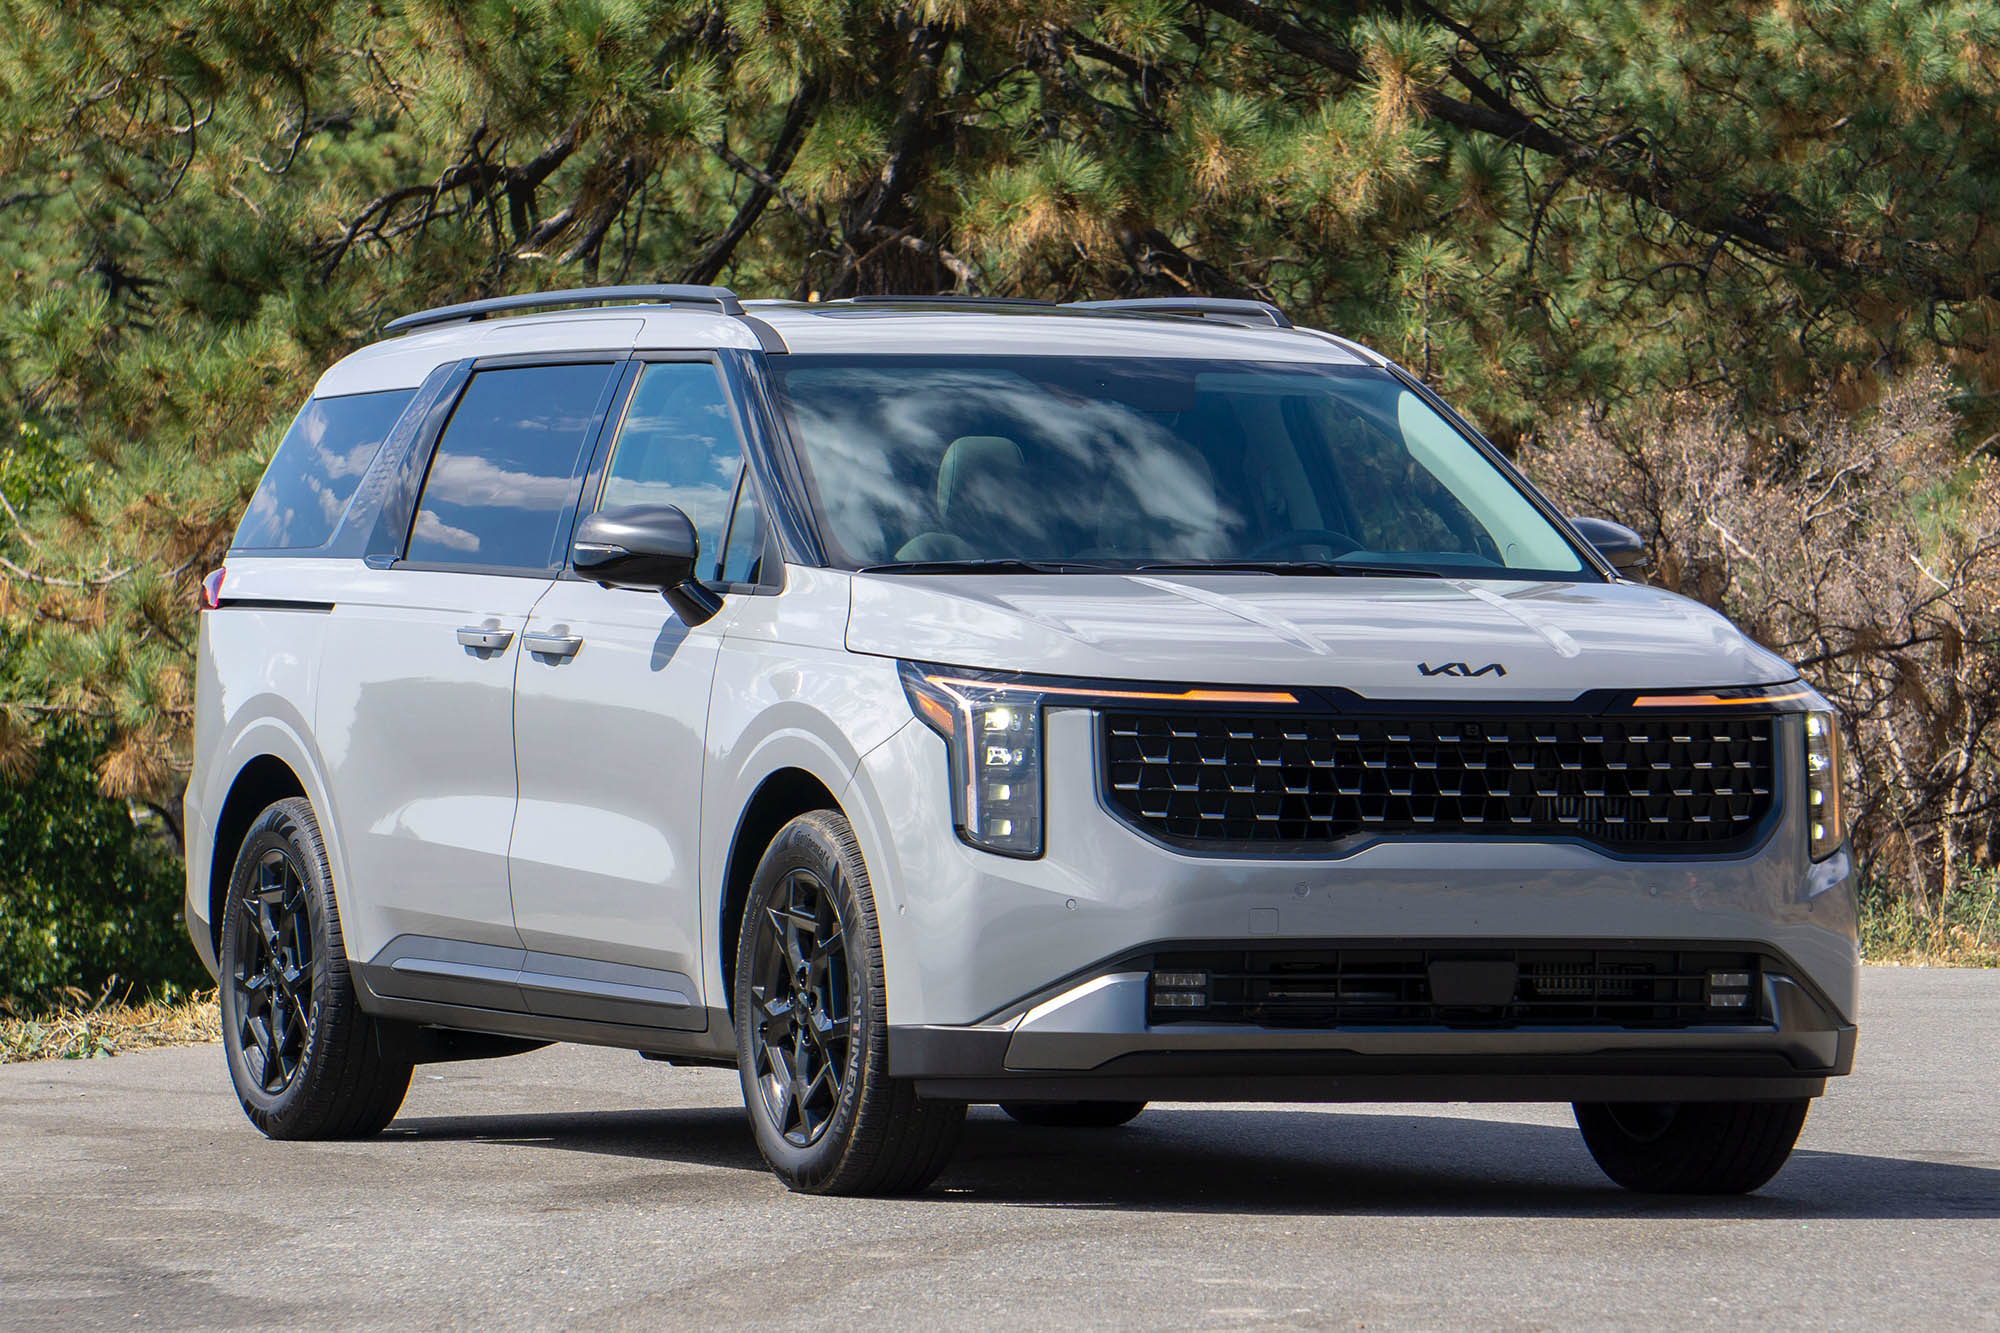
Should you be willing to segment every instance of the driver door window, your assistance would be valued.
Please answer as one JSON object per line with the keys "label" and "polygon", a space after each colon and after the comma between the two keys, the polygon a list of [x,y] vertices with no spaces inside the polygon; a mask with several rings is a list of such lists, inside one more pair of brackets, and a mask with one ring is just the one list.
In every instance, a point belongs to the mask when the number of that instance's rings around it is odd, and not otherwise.
{"label": "driver door window", "polygon": [[675,505],[688,515],[699,535],[701,557],[697,567],[708,578],[718,569],[742,453],[723,386],[714,365],[705,361],[646,364],[631,394],[606,473],[599,504],[600,510],[635,505]]}

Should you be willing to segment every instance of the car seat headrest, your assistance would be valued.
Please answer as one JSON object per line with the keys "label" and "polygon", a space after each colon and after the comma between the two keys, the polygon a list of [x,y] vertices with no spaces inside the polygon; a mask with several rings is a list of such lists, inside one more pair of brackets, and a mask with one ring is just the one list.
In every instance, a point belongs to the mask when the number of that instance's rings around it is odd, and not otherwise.
{"label": "car seat headrest", "polygon": [[956,517],[972,518],[1002,510],[1014,502],[1025,480],[1024,459],[1019,444],[1003,436],[966,436],[957,438],[947,447],[939,467],[936,496],[939,513],[948,525]]}

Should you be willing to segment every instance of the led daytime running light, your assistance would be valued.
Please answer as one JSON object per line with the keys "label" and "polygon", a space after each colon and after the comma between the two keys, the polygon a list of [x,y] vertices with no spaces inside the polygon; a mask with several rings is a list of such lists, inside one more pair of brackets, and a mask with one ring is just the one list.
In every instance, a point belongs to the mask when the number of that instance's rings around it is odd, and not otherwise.
{"label": "led daytime running light", "polygon": [[900,672],[915,715],[945,739],[948,748],[954,822],[962,839],[976,848],[1025,859],[1039,856],[1043,850],[1042,691],[1003,683],[935,675],[904,664]]}
{"label": "led daytime running light", "polygon": [[1845,815],[1842,785],[1844,762],[1843,747],[1838,715],[1829,710],[1816,710],[1805,714],[1806,817],[1809,853],[1813,860],[1823,860],[1838,850],[1846,838]]}
{"label": "led daytime running light", "polygon": [[[1037,695],[1122,700],[1220,703],[1297,704],[1299,699],[1291,692],[1193,688],[1180,691],[1148,691],[1107,688],[1045,685],[1034,687]],[[994,689],[992,682],[946,676],[925,675],[924,680],[941,687]]]}

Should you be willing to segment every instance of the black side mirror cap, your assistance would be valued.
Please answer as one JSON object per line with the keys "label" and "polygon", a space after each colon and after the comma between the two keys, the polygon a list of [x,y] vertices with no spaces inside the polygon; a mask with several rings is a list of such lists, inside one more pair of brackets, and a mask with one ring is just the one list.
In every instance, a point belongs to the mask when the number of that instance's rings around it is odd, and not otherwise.
{"label": "black side mirror cap", "polygon": [[1644,540],[1633,529],[1608,519],[1589,517],[1575,517],[1570,520],[1577,532],[1585,538],[1608,563],[1621,572],[1642,567],[1648,562]]}
{"label": "black side mirror cap", "polygon": [[571,546],[571,562],[578,573],[607,587],[636,588],[660,592],[686,624],[694,626],[707,621],[722,607],[720,598],[694,578],[699,555],[699,537],[693,523],[681,509],[666,504],[602,509],[579,522]]}

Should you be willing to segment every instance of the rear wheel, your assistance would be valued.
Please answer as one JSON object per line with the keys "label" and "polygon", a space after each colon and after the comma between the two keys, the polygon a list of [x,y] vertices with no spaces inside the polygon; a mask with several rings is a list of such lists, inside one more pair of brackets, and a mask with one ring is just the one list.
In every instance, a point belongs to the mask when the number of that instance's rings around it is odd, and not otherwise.
{"label": "rear wheel", "polygon": [[1142,1101],[1077,1101],[1073,1102],[1002,1102],[999,1108],[1018,1123],[1040,1127],[1087,1128],[1110,1128],[1126,1124],[1142,1112],[1148,1104]]}
{"label": "rear wheel", "polygon": [[1575,1103],[1573,1110],[1587,1147],[1603,1171],[1619,1185],[1640,1192],[1678,1194],[1739,1194],[1755,1190],[1770,1180],[1786,1162],[1806,1119],[1809,1099],[1791,1101],[1662,1103]]}
{"label": "rear wheel", "polygon": [[295,797],[266,807],[249,829],[232,872],[221,933],[221,1023],[228,1067],[246,1116],[267,1135],[277,1139],[351,1138],[373,1134],[389,1123],[405,1096],[413,1069],[408,1058],[394,1053],[391,1033],[360,1009],[345,956],[343,939],[320,831],[309,802]]}
{"label": "rear wheel", "polygon": [[917,1099],[912,1082],[890,1078],[883,966],[869,880],[851,829],[838,812],[820,811],[798,817],[782,828],[764,854],[751,886],[738,945],[734,1005],[739,1064],[746,1106],[758,1146],[775,1173],[791,1190],[824,1194],[888,1194],[919,1190],[941,1171],[958,1143],[965,1114],[964,1104]]}

